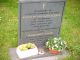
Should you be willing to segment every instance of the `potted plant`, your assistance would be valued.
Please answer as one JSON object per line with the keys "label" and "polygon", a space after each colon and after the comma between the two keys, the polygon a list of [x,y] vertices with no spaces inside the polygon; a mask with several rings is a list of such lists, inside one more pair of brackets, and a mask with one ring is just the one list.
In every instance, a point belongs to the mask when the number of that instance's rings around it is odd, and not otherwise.
{"label": "potted plant", "polygon": [[46,41],[46,46],[51,53],[54,54],[58,54],[63,50],[65,49],[66,45],[65,41],[64,41],[60,38],[49,38],[47,42]]}
{"label": "potted plant", "polygon": [[35,55],[39,54],[38,53],[38,49],[35,44],[31,43],[25,43],[27,44],[23,44],[21,45],[16,48],[16,52],[18,56],[20,59],[28,57]]}

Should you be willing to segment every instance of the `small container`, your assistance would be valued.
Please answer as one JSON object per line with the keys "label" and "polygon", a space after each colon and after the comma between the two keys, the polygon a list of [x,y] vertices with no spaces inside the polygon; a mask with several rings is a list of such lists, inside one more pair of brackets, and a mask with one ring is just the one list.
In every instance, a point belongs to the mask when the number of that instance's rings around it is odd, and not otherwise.
{"label": "small container", "polygon": [[21,50],[17,48],[16,51],[17,54],[20,59],[25,58],[36,55],[38,54],[38,50],[36,46],[35,48],[23,51],[21,51]]}
{"label": "small container", "polygon": [[49,48],[49,52],[55,55],[56,55],[60,53],[61,52],[57,50],[53,50]]}

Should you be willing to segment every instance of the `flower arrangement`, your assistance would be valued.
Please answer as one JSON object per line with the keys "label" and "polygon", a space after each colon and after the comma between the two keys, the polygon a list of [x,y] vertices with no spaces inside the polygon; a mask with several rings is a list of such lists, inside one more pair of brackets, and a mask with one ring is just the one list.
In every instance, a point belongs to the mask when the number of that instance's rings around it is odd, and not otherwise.
{"label": "flower arrangement", "polygon": [[23,44],[18,47],[21,51],[23,51],[35,48],[36,47],[35,44],[31,43],[26,43],[28,44]]}
{"label": "flower arrangement", "polygon": [[66,44],[65,41],[64,41],[60,38],[49,38],[47,42],[46,41],[46,46],[49,50],[50,52],[54,54],[58,54],[63,50],[66,48]]}
{"label": "flower arrangement", "polygon": [[[16,52],[18,56],[18,57],[22,59],[23,58],[29,57],[35,55],[39,54],[38,53],[38,49],[35,44],[31,43],[25,43],[27,44],[23,44],[19,46],[16,48]],[[33,54],[33,52],[34,52],[34,53]]]}

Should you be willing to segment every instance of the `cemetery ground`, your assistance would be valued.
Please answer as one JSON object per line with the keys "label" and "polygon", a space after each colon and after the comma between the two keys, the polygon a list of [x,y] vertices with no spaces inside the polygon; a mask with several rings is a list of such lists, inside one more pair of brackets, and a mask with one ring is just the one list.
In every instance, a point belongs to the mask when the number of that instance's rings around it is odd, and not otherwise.
{"label": "cemetery ground", "polygon": [[[9,48],[13,47],[17,47],[18,43],[17,45],[18,41],[18,1],[16,0],[12,1],[14,0],[9,1],[11,0],[5,0],[7,1],[2,0],[1,2],[0,0],[0,60],[10,60],[9,53],[8,55],[9,51]],[[67,0],[66,6],[65,8],[63,20],[61,30],[60,36],[67,42],[67,46],[68,46],[67,50],[69,50],[70,54],[71,55],[63,60],[80,60],[80,20],[79,22],[80,18],[80,0]]]}

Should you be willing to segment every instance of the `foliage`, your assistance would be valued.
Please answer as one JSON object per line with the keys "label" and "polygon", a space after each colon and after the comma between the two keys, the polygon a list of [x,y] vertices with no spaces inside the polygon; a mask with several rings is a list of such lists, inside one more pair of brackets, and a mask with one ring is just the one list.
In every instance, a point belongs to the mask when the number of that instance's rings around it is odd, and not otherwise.
{"label": "foliage", "polygon": [[49,48],[53,50],[57,50],[60,51],[66,48],[66,43],[60,38],[49,38],[47,42],[46,43],[47,48]]}
{"label": "foliage", "polygon": [[34,48],[36,47],[36,45],[32,43],[25,43],[27,44],[23,44],[17,47],[21,50],[22,51],[23,51]]}

